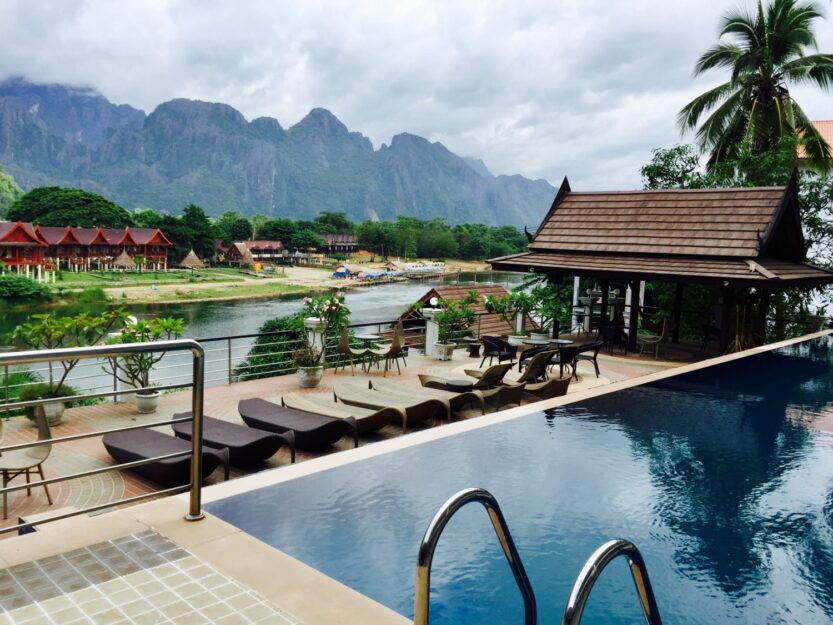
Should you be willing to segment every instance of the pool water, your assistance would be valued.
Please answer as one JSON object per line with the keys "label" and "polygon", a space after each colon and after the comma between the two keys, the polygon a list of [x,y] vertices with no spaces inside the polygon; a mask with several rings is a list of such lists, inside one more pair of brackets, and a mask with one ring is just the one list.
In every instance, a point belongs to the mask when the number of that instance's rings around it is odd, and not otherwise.
{"label": "pool water", "polygon": [[[620,536],[634,541],[645,557],[663,620],[668,624],[745,623],[805,624],[833,622],[833,435],[819,428],[833,411],[833,342],[825,337],[547,411],[415,446],[215,502],[206,507],[216,515],[410,618],[413,613],[413,578],[418,544],[431,517],[448,497],[464,487],[479,486],[491,491],[500,503],[536,594],[541,624],[558,622],[574,579],[587,557],[603,541]],[[451,520],[437,547],[432,576],[431,622],[452,625],[523,623],[522,602],[483,508],[472,504]],[[625,562],[620,559],[606,570],[588,602],[583,624],[644,624]]]}

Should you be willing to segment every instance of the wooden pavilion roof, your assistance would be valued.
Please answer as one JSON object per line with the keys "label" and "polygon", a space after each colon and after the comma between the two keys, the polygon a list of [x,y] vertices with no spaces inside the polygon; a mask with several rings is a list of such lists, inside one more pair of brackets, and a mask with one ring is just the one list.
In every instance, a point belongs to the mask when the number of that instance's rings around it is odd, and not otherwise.
{"label": "wooden pavilion roof", "polygon": [[626,280],[654,280],[693,283],[726,282],[747,285],[819,284],[833,281],[833,273],[805,263],[806,245],[802,234],[796,180],[784,187],[574,193],[565,179],[549,211],[529,244],[529,252],[490,260],[493,269]]}

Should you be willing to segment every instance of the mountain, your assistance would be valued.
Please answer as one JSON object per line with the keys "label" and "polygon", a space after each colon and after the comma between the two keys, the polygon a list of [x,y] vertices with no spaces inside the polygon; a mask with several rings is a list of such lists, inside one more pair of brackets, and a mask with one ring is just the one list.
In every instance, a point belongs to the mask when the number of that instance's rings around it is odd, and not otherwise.
{"label": "mountain", "polygon": [[7,210],[19,197],[23,195],[23,191],[14,178],[0,167],[0,219],[4,216]]}
{"label": "mountain", "polygon": [[248,122],[240,112],[227,105],[178,98],[161,104],[149,114],[127,105],[115,105],[93,90],[56,85],[36,85],[16,77],[0,83],[0,162],[25,190],[48,184],[80,187],[103,195],[121,205],[175,212],[192,201],[214,216],[232,208],[243,213],[309,219],[323,211],[344,211],[353,221],[371,218],[391,219],[401,214],[423,218],[444,217],[451,223],[474,222],[536,226],[552,201],[556,190],[544,180],[532,180],[519,176],[494,176],[480,159],[458,157],[441,144],[402,132],[376,151],[369,139],[347,127],[327,109],[316,108],[295,125],[285,129],[275,118],[261,117]]}

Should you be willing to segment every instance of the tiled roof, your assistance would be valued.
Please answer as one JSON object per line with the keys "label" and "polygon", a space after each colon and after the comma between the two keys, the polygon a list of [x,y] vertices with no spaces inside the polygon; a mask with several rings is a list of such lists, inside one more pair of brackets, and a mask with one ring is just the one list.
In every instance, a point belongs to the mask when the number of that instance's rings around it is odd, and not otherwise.
{"label": "tiled roof", "polygon": [[151,228],[139,228],[131,227],[127,229],[134,242],[139,245],[146,245],[157,236],[158,241],[154,241],[154,245],[170,246],[171,242],[165,237],[163,232],[159,229]]}
{"label": "tiled roof", "polygon": [[36,226],[36,231],[44,241],[50,245],[57,245],[66,236],[69,231],[69,227]]}
{"label": "tiled roof", "polygon": [[335,245],[358,245],[356,234],[321,234],[320,237],[328,246]]}
{"label": "tiled roof", "polygon": [[735,283],[746,283],[750,285],[769,283],[816,283],[833,282],[833,273],[807,264],[770,258],[743,259],[739,258],[716,258],[611,254],[602,255],[588,252],[565,253],[549,252],[528,252],[489,261],[495,270],[528,271],[532,268],[542,273],[554,270],[563,274],[626,280],[638,276],[642,279],[653,279],[657,280],[680,278],[687,282],[711,282],[729,280]]}
{"label": "tiled roof", "polygon": [[785,194],[785,187],[766,188],[640,191],[575,193],[569,191],[559,197],[528,248],[537,251],[670,254],[680,255],[754,257],[759,254],[759,241],[777,216]]}
{"label": "tiled roof", "polygon": [[72,227],[71,229],[76,238],[79,240],[82,245],[90,245],[98,234],[99,236],[99,241],[96,241],[96,244],[107,244],[106,240],[101,240],[101,237],[105,236],[101,233],[99,228],[90,228]]}
{"label": "tiled roof", "polygon": [[33,225],[29,223],[19,222],[0,222],[0,241],[5,246],[41,246],[45,244],[37,234]]}

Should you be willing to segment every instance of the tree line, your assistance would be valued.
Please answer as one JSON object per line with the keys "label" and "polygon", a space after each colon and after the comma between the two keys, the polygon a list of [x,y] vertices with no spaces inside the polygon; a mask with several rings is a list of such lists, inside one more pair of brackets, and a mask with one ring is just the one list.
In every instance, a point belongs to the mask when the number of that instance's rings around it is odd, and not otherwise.
{"label": "tree line", "polygon": [[148,208],[140,208],[131,212],[97,194],[80,189],[57,187],[40,187],[32,190],[15,200],[5,215],[9,220],[29,222],[46,226],[63,226],[123,228],[129,226],[161,229],[173,244],[169,256],[174,260],[182,259],[192,248],[199,257],[209,258],[214,255],[216,240],[221,239],[227,245],[233,242],[252,239],[281,241],[286,248],[302,250],[321,249],[324,245],[321,234],[355,234],[360,247],[382,257],[455,258],[477,260],[520,252],[526,250],[526,236],[514,226],[491,227],[480,224],[464,224],[451,226],[443,219],[423,220],[402,216],[395,221],[377,221],[351,222],[343,212],[322,212],[311,221],[257,215],[248,218],[235,211],[228,211],[216,218],[210,218],[197,204],[190,204],[183,209],[181,215],[173,215]]}

